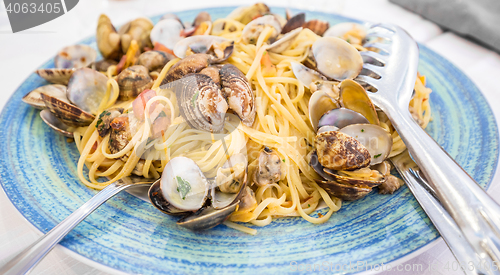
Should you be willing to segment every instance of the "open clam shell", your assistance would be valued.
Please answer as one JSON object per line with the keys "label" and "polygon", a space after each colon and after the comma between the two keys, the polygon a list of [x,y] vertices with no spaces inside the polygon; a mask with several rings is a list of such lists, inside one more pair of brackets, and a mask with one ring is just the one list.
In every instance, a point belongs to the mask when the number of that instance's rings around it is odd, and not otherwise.
{"label": "open clam shell", "polygon": [[297,62],[291,62],[291,64],[292,70],[296,78],[300,81],[303,86],[309,87],[311,83],[314,83],[318,81],[327,81],[326,77],[315,71]]}
{"label": "open clam shell", "polygon": [[344,108],[336,108],[338,109],[333,109],[327,112],[319,119],[318,124],[318,128],[329,126],[334,126],[338,129],[343,128],[349,125],[354,124],[365,124],[370,123],[364,116],[357,112]]}
{"label": "open clam shell", "polygon": [[344,40],[336,37],[323,37],[316,40],[312,46],[312,50],[318,71],[330,78],[340,81],[347,79],[353,79],[361,72],[363,64],[362,58],[358,51],[354,47]]}
{"label": "open clam shell", "polygon": [[188,211],[184,211],[176,208],[165,199],[161,194],[161,188],[160,190],[161,181],[157,181],[152,185],[151,186],[148,193],[149,198],[151,202],[154,206],[165,214],[177,216],[178,215],[185,215],[191,213]]}
{"label": "open clam shell", "polygon": [[236,113],[245,125],[251,127],[254,122],[256,114],[255,97],[254,93],[246,77],[238,68],[231,64],[225,64],[220,70],[220,76],[222,84],[222,94],[227,100],[230,109]]}
{"label": "open clam shell", "polygon": [[75,71],[69,81],[67,91],[67,97],[72,103],[86,112],[97,115],[99,105],[100,105],[106,93],[107,86],[106,86],[108,78],[99,72],[89,68],[82,68]]}
{"label": "open clam shell", "polygon": [[184,28],[181,22],[175,19],[171,18],[167,18],[160,21],[153,27],[150,34],[150,38],[153,43],[157,42],[160,43],[169,49],[173,49],[178,42],[183,39],[181,32]]}
{"label": "open clam shell", "polygon": [[233,52],[234,44],[231,40],[221,37],[209,35],[195,35],[183,39],[178,42],[175,46],[173,50],[175,55],[180,58],[184,58],[189,49],[193,53],[210,53],[212,56],[212,63],[219,63],[228,59]]}
{"label": "open clam shell", "polygon": [[350,41],[360,43],[361,39],[365,37],[367,32],[367,28],[363,25],[357,23],[347,22],[336,24],[328,29],[323,35],[323,37],[336,37],[345,39],[350,37],[354,38],[354,35],[357,41]]}
{"label": "open clam shell", "polygon": [[188,229],[196,231],[209,229],[214,227],[222,223],[237,209],[239,201],[235,202],[235,203],[230,205],[225,208],[221,209],[215,209],[212,207],[207,207],[193,214],[184,217],[180,219],[177,223],[178,225]]}
{"label": "open clam shell", "polygon": [[110,59],[119,60],[123,54],[122,52],[120,35],[116,31],[109,18],[105,15],[101,14],[98,21],[97,31],[96,36],[96,40],[98,48],[102,55],[106,59]]}
{"label": "open clam shell", "polygon": [[224,119],[228,106],[223,96],[219,87],[212,80],[209,76],[201,74],[191,74],[173,82],[161,86],[162,89],[172,89],[177,95],[180,112],[183,117],[189,125],[195,129],[218,133],[222,131],[224,126]]}
{"label": "open clam shell", "polygon": [[62,100],[42,93],[41,96],[48,109],[66,125],[76,127],[80,127],[87,126],[91,124],[95,117],[91,114],[87,112],[76,106]]}
{"label": "open clam shell", "polygon": [[135,40],[138,44],[140,50],[144,51],[145,46],[146,47],[152,48],[152,43],[150,37],[150,33],[154,26],[154,25],[150,19],[143,17],[141,17],[131,21],[120,28],[118,32],[121,37],[121,44],[122,52],[126,53],[132,41]]}
{"label": "open clam shell", "polygon": [[271,44],[268,48],[268,51],[275,53],[281,53],[289,48],[293,43],[302,30],[302,26],[287,33],[282,37],[276,41]]}
{"label": "open clam shell", "polygon": [[343,175],[341,175],[342,171],[337,171],[325,168],[324,172],[328,174],[333,178],[339,183],[341,183],[353,186],[360,187],[367,187],[372,188],[377,186],[385,182],[386,178],[379,172],[375,170],[371,170],[372,174],[368,179],[359,178]]}
{"label": "open clam shell", "polygon": [[269,41],[273,42],[281,32],[282,28],[280,22],[272,15],[267,15],[260,17],[253,20],[245,26],[242,32],[242,38],[245,43],[254,44],[256,43],[259,36],[266,26],[269,26],[273,28],[273,32],[271,34],[268,39]]}
{"label": "open clam shell", "polygon": [[79,68],[83,68],[88,66],[96,60],[97,54],[95,50],[89,46],[85,45],[73,45],[64,48],[60,51],[58,53],[54,59],[54,63],[56,68],[64,69]]}
{"label": "open clam shell", "polygon": [[[320,90],[313,93],[309,101],[309,119],[314,130],[316,131],[320,126],[325,126],[324,122],[320,124],[320,119],[322,119],[328,111],[333,111],[341,106],[340,105],[337,100],[333,99],[325,90]],[[337,125],[331,124],[335,126]]]}
{"label": "open clam shell", "polygon": [[54,130],[58,133],[62,135],[67,137],[72,138],[74,137],[73,132],[75,128],[65,125],[64,123],[48,110],[43,110],[40,112],[40,116],[45,123]]}
{"label": "open clam shell", "polygon": [[283,27],[281,33],[284,34],[288,33],[289,32],[298,28],[300,28],[304,25],[305,21],[305,13],[299,13],[292,17],[288,19],[288,20],[284,26]]}
{"label": "open clam shell", "polygon": [[340,87],[340,102],[342,106],[348,109],[352,110],[361,114],[372,124],[379,125],[379,119],[374,105],[370,99],[364,88],[359,84],[352,80],[348,79],[341,82]]}
{"label": "open clam shell", "polygon": [[378,164],[384,161],[388,157],[390,153],[392,148],[393,142],[392,135],[383,128],[377,125],[369,124],[354,124],[341,128],[339,131],[352,137],[359,141],[370,153],[371,157],[370,165]]}
{"label": "open clam shell", "polygon": [[39,69],[35,71],[38,75],[46,80],[51,83],[58,84],[67,85],[75,69],[66,69],[51,68],[47,69]]}
{"label": "open clam shell", "polygon": [[53,97],[58,98],[69,103],[69,102],[66,96],[66,86],[58,84],[54,84],[50,85],[47,85],[39,87],[33,90],[23,97],[22,101],[30,105],[35,108],[40,109],[45,109],[46,105],[42,99],[41,94],[44,93],[48,95]]}

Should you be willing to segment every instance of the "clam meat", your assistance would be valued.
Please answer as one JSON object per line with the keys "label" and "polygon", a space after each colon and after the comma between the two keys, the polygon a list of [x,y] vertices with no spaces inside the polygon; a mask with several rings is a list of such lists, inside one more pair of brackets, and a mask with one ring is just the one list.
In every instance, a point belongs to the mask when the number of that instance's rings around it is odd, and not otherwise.
{"label": "clam meat", "polygon": [[277,182],[285,175],[284,168],[282,165],[282,161],[280,157],[274,149],[273,151],[270,147],[265,147],[259,154],[258,162],[258,166],[254,173],[254,182],[259,186],[265,186],[265,185]]}

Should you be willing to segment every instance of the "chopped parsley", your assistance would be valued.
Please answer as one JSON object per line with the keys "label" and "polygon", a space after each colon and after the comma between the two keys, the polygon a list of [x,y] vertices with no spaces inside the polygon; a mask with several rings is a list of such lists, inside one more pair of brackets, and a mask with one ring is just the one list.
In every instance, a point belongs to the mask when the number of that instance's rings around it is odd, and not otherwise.
{"label": "chopped parsley", "polygon": [[183,200],[184,200],[186,196],[189,192],[191,190],[191,186],[188,181],[187,181],[183,179],[179,176],[176,176],[177,183],[178,187],[177,188],[177,192],[179,192]]}
{"label": "chopped parsley", "polygon": [[351,43],[350,39],[347,39],[346,42]]}
{"label": "chopped parsley", "polygon": [[381,156],[383,154],[378,154],[373,157],[376,158],[377,158]]}
{"label": "chopped parsley", "polygon": [[197,90],[197,91],[193,96],[191,101],[193,108],[196,106],[195,103],[197,98],[199,94],[199,90]]}
{"label": "chopped parsley", "polygon": [[285,159],[284,159],[281,161],[285,162]]}
{"label": "chopped parsley", "polygon": [[310,207],[310,204],[308,204],[308,207]]}
{"label": "chopped parsley", "polygon": [[364,132],[364,129],[361,129],[361,132]]}

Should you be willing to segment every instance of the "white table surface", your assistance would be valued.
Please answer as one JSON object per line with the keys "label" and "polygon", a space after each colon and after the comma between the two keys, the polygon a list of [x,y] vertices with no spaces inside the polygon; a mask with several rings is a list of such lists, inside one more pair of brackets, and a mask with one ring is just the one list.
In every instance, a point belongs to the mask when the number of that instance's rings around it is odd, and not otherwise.
{"label": "white table surface", "polygon": [[[81,0],[75,8],[65,15],[35,28],[14,34],[11,31],[4,5],[0,3],[0,110],[4,105],[10,96],[28,75],[64,46],[74,44],[83,38],[94,35],[99,14],[106,13],[115,25],[120,25],[135,17],[153,15],[180,10],[213,6],[251,4],[255,1],[241,1],[215,0],[209,1],[135,0],[123,1]],[[450,32],[443,32],[437,25],[385,0],[310,0],[306,1],[290,0],[268,1],[268,5],[295,7],[332,12],[359,19],[376,22],[388,22],[397,24],[408,30],[415,39],[448,59],[474,81],[490,103],[496,118],[500,122],[500,92],[498,81],[500,74],[500,56],[496,53],[475,44]],[[43,234],[19,214],[1,189],[0,194],[0,266]],[[103,266],[97,266],[80,256],[59,245],[33,270],[32,274],[115,274],[119,272]],[[440,239],[402,260],[401,264],[423,264],[424,272],[409,271],[405,272],[393,270],[381,274],[463,274],[459,272],[446,269],[447,264],[451,265],[455,259],[443,241]],[[500,194],[500,172],[497,170],[489,193],[498,198]]]}

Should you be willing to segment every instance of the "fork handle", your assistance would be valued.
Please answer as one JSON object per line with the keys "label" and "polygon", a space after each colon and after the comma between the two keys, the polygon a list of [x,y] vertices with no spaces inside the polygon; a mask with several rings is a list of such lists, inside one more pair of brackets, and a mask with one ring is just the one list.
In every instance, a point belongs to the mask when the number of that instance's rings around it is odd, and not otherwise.
{"label": "fork handle", "polygon": [[121,191],[133,185],[129,185],[117,184],[116,182],[109,185],[98,193],[93,197],[51,230],[9,261],[2,267],[0,267],[0,274],[25,274],[29,272],[37,265],[39,261],[43,259],[47,253],[51,251],[67,234],[92,212],[109,199]]}
{"label": "fork handle", "polygon": [[[497,263],[497,271],[500,257],[500,206],[456,163],[413,119],[407,109],[403,112],[393,105],[385,106],[384,110],[407,147],[412,157],[426,177],[431,188],[435,191],[438,198],[444,207],[454,220],[467,240],[476,252],[479,259],[486,261],[491,266]],[[485,263],[473,263],[477,266]]]}

